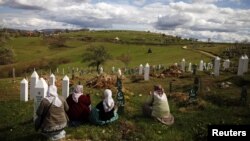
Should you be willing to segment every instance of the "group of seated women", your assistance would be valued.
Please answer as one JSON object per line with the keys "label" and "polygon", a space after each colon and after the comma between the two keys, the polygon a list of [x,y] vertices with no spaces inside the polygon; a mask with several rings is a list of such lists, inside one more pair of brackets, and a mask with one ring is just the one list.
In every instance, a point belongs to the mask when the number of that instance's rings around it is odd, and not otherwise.
{"label": "group of seated women", "polygon": [[[48,89],[47,96],[43,98],[36,112],[37,116],[40,116],[44,118],[41,127],[41,133],[47,137],[52,140],[57,140],[65,137],[66,133],[64,129],[67,125],[72,126],[77,126],[87,122],[90,122],[98,125],[102,125],[110,123],[118,119],[117,109],[116,108],[114,99],[112,97],[112,91],[109,89],[105,89],[103,93],[103,97],[101,101],[94,107],[91,106],[91,99],[89,94],[84,93],[82,84],[75,86],[74,91],[70,94],[66,100],[62,97],[58,95],[56,86],[50,85]],[[158,86],[154,86],[154,91],[150,92],[150,96],[143,106],[142,111],[145,116],[152,117],[158,120],[162,123],[167,125],[171,125],[174,121],[174,117],[171,115],[166,95],[163,89],[160,85],[156,85]]]}

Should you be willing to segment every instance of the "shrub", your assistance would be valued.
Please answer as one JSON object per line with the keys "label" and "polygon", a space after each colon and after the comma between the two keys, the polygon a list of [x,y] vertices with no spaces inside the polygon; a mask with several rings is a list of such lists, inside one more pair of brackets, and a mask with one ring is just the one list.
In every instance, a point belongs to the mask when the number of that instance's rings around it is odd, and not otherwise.
{"label": "shrub", "polygon": [[0,65],[4,65],[13,63],[14,61],[14,54],[15,56],[13,49],[12,48],[4,47],[0,47]]}

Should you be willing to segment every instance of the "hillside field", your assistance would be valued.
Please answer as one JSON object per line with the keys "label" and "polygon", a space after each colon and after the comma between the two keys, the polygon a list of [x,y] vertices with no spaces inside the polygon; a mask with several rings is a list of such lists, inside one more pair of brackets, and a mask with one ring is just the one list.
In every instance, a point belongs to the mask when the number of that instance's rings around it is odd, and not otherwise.
{"label": "hillside field", "polygon": [[[66,128],[67,135],[66,140],[91,140],[95,141],[104,140],[153,141],[181,141],[206,140],[207,136],[207,126],[214,124],[233,124],[237,125],[250,123],[250,100],[244,106],[240,101],[240,94],[243,81],[247,81],[249,87],[250,77],[250,72],[246,73],[243,77],[238,77],[235,72],[221,71],[219,77],[215,77],[210,74],[212,70],[202,72],[198,71],[196,76],[200,77],[200,86],[197,103],[190,103],[187,101],[180,101],[172,95],[180,93],[188,95],[188,90],[192,87],[195,76],[188,72],[183,73],[181,78],[172,76],[164,78],[150,77],[149,81],[132,82],[132,76],[127,74],[123,80],[123,86],[128,92],[124,94],[126,99],[125,104],[125,114],[119,115],[119,119],[110,125],[100,126],[85,124],[78,127],[70,127]],[[228,47],[228,44],[215,44],[211,47],[203,47],[193,48],[194,44],[199,44],[203,45],[206,43],[192,43],[187,40],[178,40],[171,36],[145,32],[129,31],[83,31],[79,32],[62,33],[62,36],[66,38],[65,47],[59,48],[52,48],[44,41],[42,37],[24,37],[12,38],[4,45],[12,47],[16,55],[14,64],[0,66],[0,140],[44,140],[39,133],[35,132],[32,119],[33,115],[33,101],[24,102],[20,102],[20,82],[25,76],[29,79],[34,67],[39,75],[48,78],[50,70],[55,74],[60,95],[61,93],[62,68],[70,78],[71,74],[67,72],[67,68],[81,68],[86,71],[95,68],[89,68],[87,64],[82,62],[82,56],[87,47],[100,46],[104,46],[113,57],[113,59],[106,62],[103,66],[105,74],[110,74],[112,65],[118,68],[125,68],[125,66],[117,57],[123,54],[128,54],[132,57],[128,67],[133,68],[137,67],[141,64],[162,65],[166,68],[175,63],[180,63],[183,57],[187,63],[199,64],[200,60],[210,62],[214,59],[201,53],[197,49],[219,55],[224,48]],[[146,99],[155,84],[162,84],[168,97],[171,112],[175,118],[175,123],[170,126],[164,125],[152,119],[146,118],[142,116],[141,106]],[[90,93],[93,107],[100,101],[103,89],[89,88],[85,86],[86,82],[97,75],[96,71],[81,76],[77,75],[76,79],[71,81],[74,86],[79,81],[83,83],[85,92]],[[221,82],[230,82],[229,88],[220,88]],[[14,84],[12,77],[12,70],[13,66],[16,70],[16,79]],[[173,89],[171,93],[169,91],[169,84],[171,80],[173,83]],[[116,97],[116,87],[112,88],[114,100]],[[146,53],[150,47],[153,53]],[[119,41],[114,40],[115,37],[119,37]],[[187,50],[182,47],[187,45]],[[55,72],[58,67],[59,73]],[[159,74],[160,70],[155,73]]]}

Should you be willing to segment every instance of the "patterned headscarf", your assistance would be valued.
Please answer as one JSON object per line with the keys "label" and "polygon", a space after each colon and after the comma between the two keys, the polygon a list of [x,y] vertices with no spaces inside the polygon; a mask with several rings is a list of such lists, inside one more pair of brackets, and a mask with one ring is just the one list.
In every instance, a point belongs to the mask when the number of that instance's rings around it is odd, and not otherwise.
{"label": "patterned headscarf", "polygon": [[78,100],[81,95],[83,95],[83,85],[77,85],[74,90],[72,97],[75,102],[78,103]]}

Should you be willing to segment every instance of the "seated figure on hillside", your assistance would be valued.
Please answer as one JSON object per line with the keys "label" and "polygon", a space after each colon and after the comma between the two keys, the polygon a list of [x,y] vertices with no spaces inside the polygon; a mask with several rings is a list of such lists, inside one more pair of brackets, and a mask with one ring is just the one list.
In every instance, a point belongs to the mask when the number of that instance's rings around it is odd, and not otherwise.
{"label": "seated figure on hillside", "polygon": [[44,135],[51,140],[56,140],[64,138],[66,133],[64,130],[64,129],[67,125],[67,117],[66,112],[68,109],[68,105],[64,99],[63,97],[58,96],[57,91],[57,87],[53,85],[50,85],[48,89],[47,96],[44,98],[42,100],[36,112],[37,116],[39,117],[39,116],[43,117],[43,121],[41,125],[41,131],[43,135]]}
{"label": "seated figure on hillside", "polygon": [[69,110],[67,112],[68,118],[69,116],[70,123],[72,126],[76,126],[79,125],[84,122],[87,122],[90,114],[91,106],[91,100],[89,94],[83,94],[83,85],[77,85],[74,90],[72,94],[70,94],[68,98],[66,100],[69,106]]}
{"label": "seated figure on hillside", "polygon": [[106,89],[104,92],[103,96],[103,100],[102,101],[98,103],[96,107],[92,109],[91,114],[91,115],[90,119],[92,123],[99,125],[107,124],[114,121],[118,119],[118,115],[115,109],[115,103],[112,97],[112,91],[110,89]]}
{"label": "seated figure on hillside", "polygon": [[154,86],[154,90],[152,94],[152,92],[150,92],[150,95],[147,100],[143,106],[143,114],[148,117],[153,117],[155,118],[162,123],[168,125],[170,125],[174,123],[174,118],[170,112],[170,110],[167,97],[161,85],[156,85],[158,86]]}

